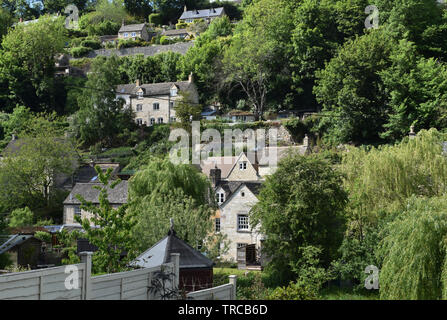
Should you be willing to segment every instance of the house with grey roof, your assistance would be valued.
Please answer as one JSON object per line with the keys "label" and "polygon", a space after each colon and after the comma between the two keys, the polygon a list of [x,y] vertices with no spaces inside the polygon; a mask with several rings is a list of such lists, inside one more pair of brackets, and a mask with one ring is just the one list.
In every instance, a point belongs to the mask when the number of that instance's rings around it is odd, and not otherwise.
{"label": "house with grey roof", "polygon": [[118,32],[118,39],[130,40],[129,39],[135,40],[138,38],[145,41],[149,41],[150,40],[150,36],[148,32],[147,27],[145,23],[139,24],[137,24],[125,25],[123,20],[123,24]]}
{"label": "house with grey roof", "polygon": [[170,39],[180,38],[181,39],[189,38],[189,32],[186,30],[188,29],[172,29],[168,30],[165,30],[160,34]]}
{"label": "house with grey roof", "polygon": [[203,19],[205,22],[209,23],[214,19],[222,17],[226,15],[223,7],[206,9],[198,10],[197,9],[193,10],[187,10],[187,8],[185,5],[184,10],[184,11],[179,19],[179,22],[190,23],[192,23],[197,20]]}
{"label": "house with grey roof", "polygon": [[141,84],[139,80],[132,84],[128,84],[118,85],[116,95],[125,101],[125,106],[132,108],[135,115],[135,120],[137,124],[151,126],[157,124],[169,123],[177,121],[176,114],[176,105],[178,100],[182,99],[180,92],[187,92],[191,103],[199,103],[197,88],[193,80],[192,74],[187,81]]}
{"label": "house with grey roof", "polygon": [[218,209],[214,214],[215,231],[227,236],[227,239],[231,241],[228,252],[222,252],[221,259],[229,261],[238,262],[238,251],[247,249],[247,255],[244,250],[244,262],[239,264],[246,266],[254,266],[259,267],[261,247],[261,242],[263,235],[259,232],[259,228],[252,228],[249,219],[249,214],[252,208],[258,201],[258,195],[262,185],[263,181],[259,175],[256,164],[251,162],[243,152],[238,156],[214,157],[209,157],[201,163],[201,170],[210,180],[215,193]]}
{"label": "house with grey roof", "polygon": [[[83,220],[84,218],[91,219],[93,214],[81,208],[81,203],[77,198],[78,194],[87,201],[92,203],[95,205],[99,205],[99,199],[100,191],[97,187],[102,187],[102,183],[92,182],[86,183],[76,183],[72,190],[63,203],[64,207],[63,212],[63,224],[76,224],[75,216],[80,216]],[[113,188],[107,187],[108,199],[112,207],[115,208],[119,207],[127,202],[128,198],[128,180],[123,180]]]}

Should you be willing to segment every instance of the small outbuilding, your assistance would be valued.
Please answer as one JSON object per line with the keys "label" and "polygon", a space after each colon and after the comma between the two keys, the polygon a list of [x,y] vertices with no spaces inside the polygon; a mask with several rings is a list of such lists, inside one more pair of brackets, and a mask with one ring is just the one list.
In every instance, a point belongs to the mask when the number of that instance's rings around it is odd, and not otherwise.
{"label": "small outbuilding", "polygon": [[171,262],[171,253],[179,253],[180,257],[179,270],[180,268],[179,283],[179,289],[189,292],[210,288],[213,286],[213,268],[214,262],[198,251],[181,239],[177,237],[172,225],[166,237],[162,239],[149,249],[144,252],[131,263],[133,266],[137,266],[147,268],[158,266],[162,264]]}

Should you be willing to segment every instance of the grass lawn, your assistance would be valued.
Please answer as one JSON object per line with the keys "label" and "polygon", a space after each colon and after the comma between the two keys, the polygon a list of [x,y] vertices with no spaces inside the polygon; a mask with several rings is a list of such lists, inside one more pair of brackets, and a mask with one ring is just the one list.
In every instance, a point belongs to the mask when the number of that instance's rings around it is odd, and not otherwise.
{"label": "grass lawn", "polygon": [[322,289],[321,294],[322,300],[379,300],[378,292],[374,291],[375,292],[355,292],[351,289],[345,288],[340,288],[333,286],[329,288]]}

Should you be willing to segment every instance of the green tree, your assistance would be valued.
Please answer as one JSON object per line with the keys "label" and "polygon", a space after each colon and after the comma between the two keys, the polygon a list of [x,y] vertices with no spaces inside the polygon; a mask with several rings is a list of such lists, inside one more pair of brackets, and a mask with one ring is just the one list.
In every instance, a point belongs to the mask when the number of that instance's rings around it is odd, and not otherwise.
{"label": "green tree", "polygon": [[406,210],[397,217],[384,231],[386,235],[380,245],[378,255],[384,259],[380,273],[380,299],[413,299],[418,300],[446,298],[447,290],[446,247],[447,228],[446,203],[445,197],[433,198],[422,198],[412,197],[408,202]]}
{"label": "green tree", "polygon": [[332,260],[337,257],[337,250],[341,242],[344,225],[343,213],[347,200],[347,195],[342,186],[341,175],[326,161],[315,155],[307,156],[302,156],[298,154],[290,154],[279,162],[277,171],[266,179],[265,183],[259,195],[259,201],[252,210],[251,218],[254,225],[259,225],[262,233],[267,236],[262,248],[271,259],[267,267],[278,280],[283,283],[296,279],[303,271],[302,264],[304,257],[300,247],[313,246],[319,248],[321,252],[318,257],[321,262],[321,266],[327,268]]}
{"label": "green tree", "polygon": [[10,110],[17,104],[23,105],[30,108],[33,111],[51,111],[62,107],[56,106],[54,101],[55,93],[54,83],[55,83],[54,75],[55,55],[62,52],[66,43],[65,34],[65,29],[63,25],[63,19],[61,18],[55,20],[49,17],[41,17],[38,22],[26,25],[20,23],[3,38],[0,53],[0,83],[5,83],[7,99],[7,103],[4,110]]}
{"label": "green tree", "polygon": [[[79,195],[77,197],[82,204],[82,209],[92,213],[92,219],[78,217],[77,215],[76,219],[82,226],[85,231],[84,235],[91,243],[99,248],[93,255],[93,272],[97,273],[102,272],[112,273],[122,271],[126,269],[129,262],[136,258],[135,243],[131,236],[131,231],[135,223],[131,213],[127,212],[128,205],[124,204],[117,208],[113,207],[108,199],[108,191],[114,188],[121,182],[120,180],[112,181],[111,178],[112,169],[109,168],[105,174],[98,165],[95,169],[98,175],[98,179],[103,186],[93,186],[91,187],[100,190],[99,199],[99,206],[87,201]],[[124,252],[126,257],[121,257]]]}
{"label": "green tree", "polygon": [[33,225],[34,215],[32,211],[27,207],[22,208],[13,210],[9,216],[9,220],[8,225],[11,228],[22,227],[27,226],[31,226]]}
{"label": "green tree", "polygon": [[124,100],[116,98],[116,87],[120,82],[120,76],[118,72],[120,64],[119,59],[115,56],[108,58],[95,59],[92,64],[92,68],[82,95],[78,97],[80,109],[77,113],[72,124],[72,129],[75,135],[84,145],[89,146],[98,143],[106,147],[115,146],[127,139],[121,134],[127,130],[132,130],[136,125],[133,119],[133,114],[131,108],[124,108]]}
{"label": "green tree", "polygon": [[8,11],[7,11],[2,8],[0,8],[0,40],[1,40],[3,36],[7,34],[8,30],[8,29],[12,24],[12,18]]}
{"label": "green tree", "polygon": [[393,41],[388,35],[380,30],[373,30],[366,35],[347,41],[334,58],[326,65],[325,69],[317,73],[317,84],[314,88],[317,100],[323,107],[323,111],[329,114],[321,120],[321,125],[328,127],[327,136],[330,141],[338,143],[352,142],[357,143],[368,143],[380,141],[380,134],[382,127],[386,122],[389,109],[387,105],[388,97],[381,78],[379,72],[385,70],[391,66],[390,55],[393,49]]}
{"label": "green tree", "polygon": [[47,136],[22,136],[11,151],[4,154],[4,158],[0,166],[0,184],[2,191],[0,194],[0,202],[10,209],[19,208],[27,205],[32,209],[44,206],[50,206],[58,193],[54,185],[57,177],[61,175],[65,175],[69,176],[73,173],[77,159],[77,155],[71,142],[62,138],[52,135],[50,131]]}
{"label": "green tree", "polygon": [[191,101],[191,98],[189,92],[179,92],[181,99],[176,101],[175,111],[176,117],[180,119],[182,123],[188,123],[192,120],[200,120],[201,118],[202,106],[195,103]]}
{"label": "green tree", "polygon": [[388,121],[384,126],[385,130],[382,134],[383,137],[393,141],[400,139],[407,134],[411,125],[414,125],[415,130],[428,129],[432,128],[443,129],[447,127],[446,103],[447,79],[447,69],[446,65],[432,58],[428,59],[424,58],[418,56],[415,45],[404,40],[402,40],[399,45],[402,49],[392,54],[391,57],[394,65],[390,68],[381,72],[380,74],[389,96],[389,101],[390,111],[388,115]]}

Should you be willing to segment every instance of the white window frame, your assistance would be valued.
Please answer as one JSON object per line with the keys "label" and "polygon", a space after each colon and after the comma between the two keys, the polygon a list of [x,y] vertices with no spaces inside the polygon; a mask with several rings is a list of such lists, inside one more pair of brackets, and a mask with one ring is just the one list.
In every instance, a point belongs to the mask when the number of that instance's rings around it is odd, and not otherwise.
{"label": "white window frame", "polygon": [[170,93],[171,96],[177,96],[178,92],[179,91],[175,88],[171,88]]}
{"label": "white window frame", "polygon": [[176,117],[173,117],[173,115],[170,119],[171,122],[176,122]]}
{"label": "white window frame", "polygon": [[159,110],[160,108],[160,104],[158,102],[154,102],[153,105],[153,110]]}
{"label": "white window frame", "polygon": [[82,210],[79,205],[78,205],[74,207],[74,216],[81,216],[82,214]]}
{"label": "white window frame", "polygon": [[124,33],[124,38],[127,38],[128,37],[128,33]]}
{"label": "white window frame", "polygon": [[132,32],[131,35],[132,37],[136,37],[136,32]]}
{"label": "white window frame", "polygon": [[136,121],[137,124],[141,126],[143,123],[143,119],[141,118],[137,118]]}
{"label": "white window frame", "polygon": [[249,218],[247,214],[238,214],[237,217],[237,230],[240,231],[249,231]]}
{"label": "white window frame", "polygon": [[221,192],[217,193],[217,203],[220,204],[224,203],[225,201],[225,194],[224,192]]}
{"label": "white window frame", "polygon": [[137,95],[139,100],[143,99],[143,94],[145,94],[141,91],[142,92],[138,92]]}
{"label": "white window frame", "polygon": [[156,122],[155,118],[150,118],[150,125],[154,125]]}
{"label": "white window frame", "polygon": [[239,163],[239,168],[242,172],[242,170],[246,170],[247,168],[247,161],[243,161]]}
{"label": "white window frame", "polygon": [[163,121],[163,117],[159,117],[158,119],[157,117],[157,123],[159,124],[163,124],[164,122]]}
{"label": "white window frame", "polygon": [[138,104],[137,103],[136,108],[137,113],[138,111],[142,111],[143,104]]}

